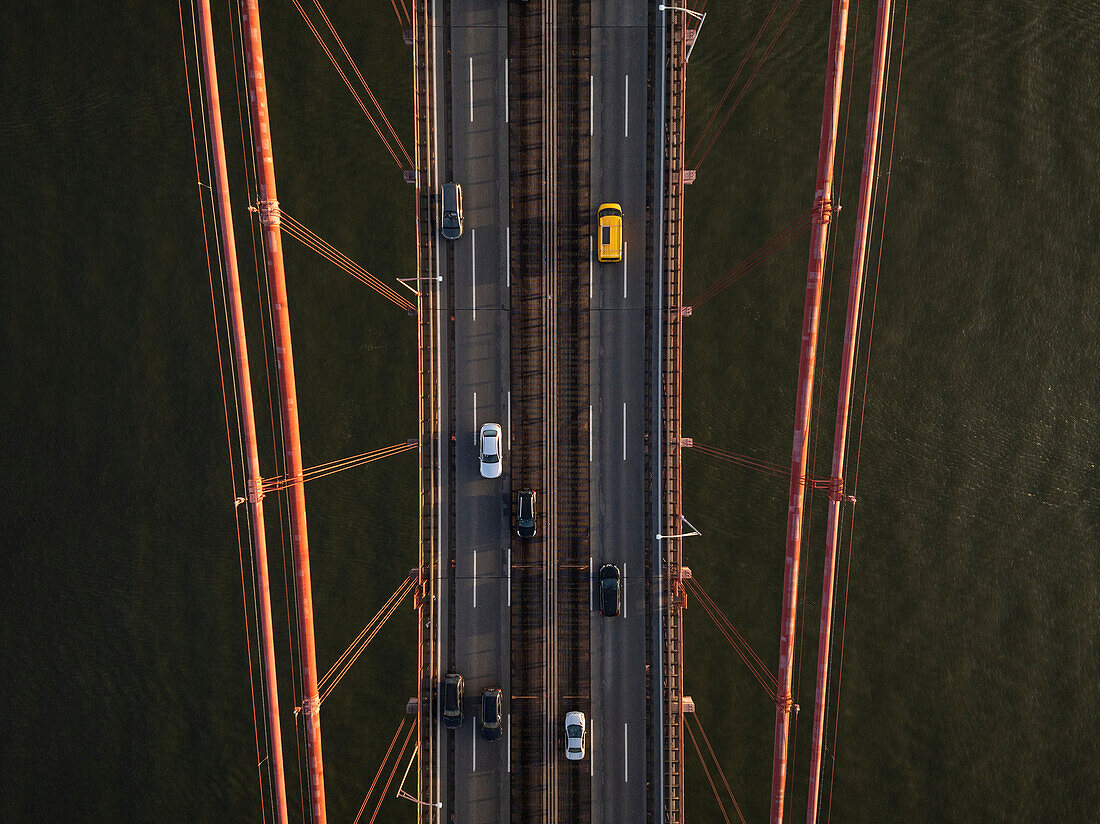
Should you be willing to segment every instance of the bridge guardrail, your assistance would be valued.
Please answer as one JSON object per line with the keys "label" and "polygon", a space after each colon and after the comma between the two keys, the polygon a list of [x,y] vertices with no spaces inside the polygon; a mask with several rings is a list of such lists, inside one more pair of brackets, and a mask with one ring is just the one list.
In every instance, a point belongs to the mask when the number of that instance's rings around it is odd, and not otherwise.
{"label": "bridge guardrail", "polygon": [[[686,29],[681,14],[669,15],[666,48],[668,88],[665,135],[666,163],[664,227],[665,267],[664,351],[662,368],[663,398],[663,525],[676,535],[680,532],[682,509],[681,491],[682,307],[684,126],[686,83]],[[668,538],[664,540],[666,601],[664,606],[663,661],[665,788],[664,821],[668,824],[683,824],[683,769],[682,746],[683,704],[682,666],[682,538]]]}
{"label": "bridge guardrail", "polygon": [[432,473],[442,459],[439,448],[440,421],[438,416],[439,380],[433,354],[439,344],[434,277],[435,257],[433,210],[436,187],[432,149],[432,73],[428,0],[413,0],[412,61],[414,80],[414,161],[413,180],[415,189],[417,248],[417,282],[419,463],[418,484],[418,577],[415,606],[418,612],[417,681],[417,725],[418,761],[416,798],[429,803],[417,805],[417,822],[437,822],[439,809],[429,805],[439,800],[440,789],[433,772],[435,761],[433,730],[434,685],[438,682],[435,636],[431,629],[438,617],[433,613],[439,603],[435,589],[439,542],[435,523],[440,504]]}

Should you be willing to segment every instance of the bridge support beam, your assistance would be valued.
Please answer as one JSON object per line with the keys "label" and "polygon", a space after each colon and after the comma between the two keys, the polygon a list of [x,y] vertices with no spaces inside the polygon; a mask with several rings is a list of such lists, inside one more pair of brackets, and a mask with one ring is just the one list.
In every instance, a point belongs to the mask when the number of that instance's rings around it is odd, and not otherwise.
{"label": "bridge support beam", "polygon": [[302,715],[304,719],[312,817],[313,824],[326,824],[327,819],[325,802],[312,596],[300,438],[289,313],[277,207],[277,197],[258,7],[258,0],[241,0],[242,23],[246,33],[243,44],[246,58],[252,127],[264,240],[265,263],[276,348],[275,354],[279,380],[286,474],[292,482],[287,489],[290,506],[291,534],[297,593],[297,615],[303,688]]}
{"label": "bridge support beam", "polygon": [[855,235],[835,428],[827,527],[816,683],[806,824],[816,824],[820,785],[830,653],[835,581],[835,566],[839,533],[841,505],[845,499],[843,483],[847,430],[859,321],[867,240],[873,194],[889,24],[891,0],[879,0],[875,36],[872,79],[869,100],[860,194]]}
{"label": "bridge support beam", "polygon": [[198,0],[199,40],[201,49],[209,131],[214,162],[213,192],[218,215],[230,308],[230,323],[239,395],[247,476],[247,501],[250,507],[252,540],[255,563],[261,649],[260,666],[267,711],[267,728],[275,822],[287,824],[288,820],[277,681],[263,504],[262,485],[240,283],[231,206],[209,0]]}
{"label": "bridge support beam", "polygon": [[779,824],[783,821],[790,712],[794,705],[791,693],[800,551],[810,424],[825,253],[831,207],[832,183],[846,35],[848,0],[833,0],[825,98],[823,108],[812,233],[803,322],[790,481],[783,598],[773,763],[771,824]]}

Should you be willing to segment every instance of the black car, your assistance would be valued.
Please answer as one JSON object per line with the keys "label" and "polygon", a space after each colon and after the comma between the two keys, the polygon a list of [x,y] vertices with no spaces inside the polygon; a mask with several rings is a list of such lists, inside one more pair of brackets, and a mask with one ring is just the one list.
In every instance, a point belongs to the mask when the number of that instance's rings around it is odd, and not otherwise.
{"label": "black car", "polygon": [[598,572],[600,608],[603,615],[611,617],[620,615],[621,605],[620,571],[617,566],[610,564],[604,564]]}
{"label": "black car", "polygon": [[502,691],[498,688],[486,688],[482,695],[482,733],[484,738],[489,741],[499,740],[503,734],[502,723]]}
{"label": "black car", "polygon": [[445,676],[443,695],[443,720],[444,726],[450,729],[458,728],[461,724],[463,719],[463,711],[464,683],[462,674],[452,673]]}
{"label": "black car", "polygon": [[455,240],[461,236],[463,228],[463,214],[461,185],[450,181],[442,186],[441,199],[441,233],[444,238],[450,240]]}
{"label": "black car", "polygon": [[516,534],[521,538],[533,538],[536,533],[535,523],[536,511],[536,494],[534,490],[527,489],[516,492],[516,507],[515,511],[516,523]]}

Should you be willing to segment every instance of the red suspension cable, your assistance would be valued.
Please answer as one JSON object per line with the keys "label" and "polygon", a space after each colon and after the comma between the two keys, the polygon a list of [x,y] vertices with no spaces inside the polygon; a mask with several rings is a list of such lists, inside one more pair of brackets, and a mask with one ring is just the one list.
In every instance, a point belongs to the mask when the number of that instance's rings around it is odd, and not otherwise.
{"label": "red suspension cable", "polygon": [[387,128],[395,145],[401,150],[408,168],[413,168],[413,162],[377,99],[360,71],[358,66],[346,48],[342,40],[330,21],[319,0],[314,0],[314,4],[339,47],[345,58],[351,66],[353,70]]}
{"label": "red suspension cable", "polygon": [[294,218],[281,209],[282,231],[327,259],[335,265],[352,275],[407,312],[415,312],[415,305],[387,285]]}
{"label": "red suspension cable", "polygon": [[368,803],[378,781],[384,770],[394,746],[404,728],[408,717],[403,717],[389,745],[382,761],[379,766],[362,803],[352,824],[358,824],[359,821]]}
{"label": "red suspension cable", "polygon": [[751,254],[735,266],[720,278],[709,285],[691,301],[687,305],[694,309],[701,305],[790,245],[810,228],[814,214],[814,209],[810,209],[798,217]]}
{"label": "red suspension cable", "polygon": [[[303,8],[298,0],[292,0],[294,5],[337,71],[359,106],[384,144],[387,150],[399,168],[403,168],[401,159],[397,155],[390,143],[386,138],[374,117],[368,109],[343,70]],[[407,153],[399,144],[398,146],[407,157]]]}
{"label": "red suspension cable", "polygon": [[776,678],[766,667],[748,643],[728,620],[709,596],[694,584],[692,579],[686,579],[684,583],[689,592],[699,597],[700,604],[756,680],[771,700],[775,701]]}
{"label": "red suspension cable", "polygon": [[713,134],[702,154],[694,164],[697,171],[709,154],[722,131],[732,116],[763,64],[770,54],[779,38],[786,28],[800,4],[801,0],[796,1],[786,16],[761,57],[755,66],[749,78],[723,120],[721,124]]}
{"label": "red suspension cable", "polygon": [[413,734],[416,730],[416,725],[410,725],[409,729],[400,751],[394,762],[386,783],[379,796],[377,804],[370,819],[369,824],[374,824],[383,802],[397,770],[399,767]]}
{"label": "red suspension cable", "polygon": [[[775,0],[767,16],[741,60],[722,96],[700,134],[689,155],[689,164],[699,150],[716,118],[727,99],[746,64],[750,55],[758,43],[764,31],[774,15],[781,0]],[[703,7],[699,9],[701,14],[706,4],[704,0]]]}
{"label": "red suspension cable", "polygon": [[[789,470],[776,464],[747,456],[734,453],[694,441],[693,448],[704,454],[778,478],[789,479],[791,474]],[[808,489],[830,489],[830,479],[816,478],[809,475],[804,475],[801,481]]]}
{"label": "red suspension cable", "polygon": [[742,824],[746,824],[746,820],[727,780],[723,769],[715,754],[708,737],[697,714],[693,713],[694,721],[705,744],[713,762],[716,766],[720,777]]}
{"label": "red suspension cable", "polygon": [[710,770],[704,758],[689,724],[685,723],[684,728],[688,733],[691,742],[702,766],[707,779],[724,820],[726,824],[731,824],[723,803],[711,775]]}

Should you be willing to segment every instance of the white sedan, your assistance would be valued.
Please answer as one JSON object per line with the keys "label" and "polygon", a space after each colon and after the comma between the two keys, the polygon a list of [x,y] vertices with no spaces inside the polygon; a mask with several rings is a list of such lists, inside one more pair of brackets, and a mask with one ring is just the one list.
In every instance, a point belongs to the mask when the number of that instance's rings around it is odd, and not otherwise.
{"label": "white sedan", "polygon": [[480,467],[481,475],[486,478],[498,478],[502,473],[501,450],[502,430],[500,425],[495,423],[485,423],[480,430]]}
{"label": "white sedan", "polygon": [[566,759],[571,760],[583,760],[585,753],[585,740],[586,722],[584,714],[578,711],[570,711],[565,718],[566,744]]}

